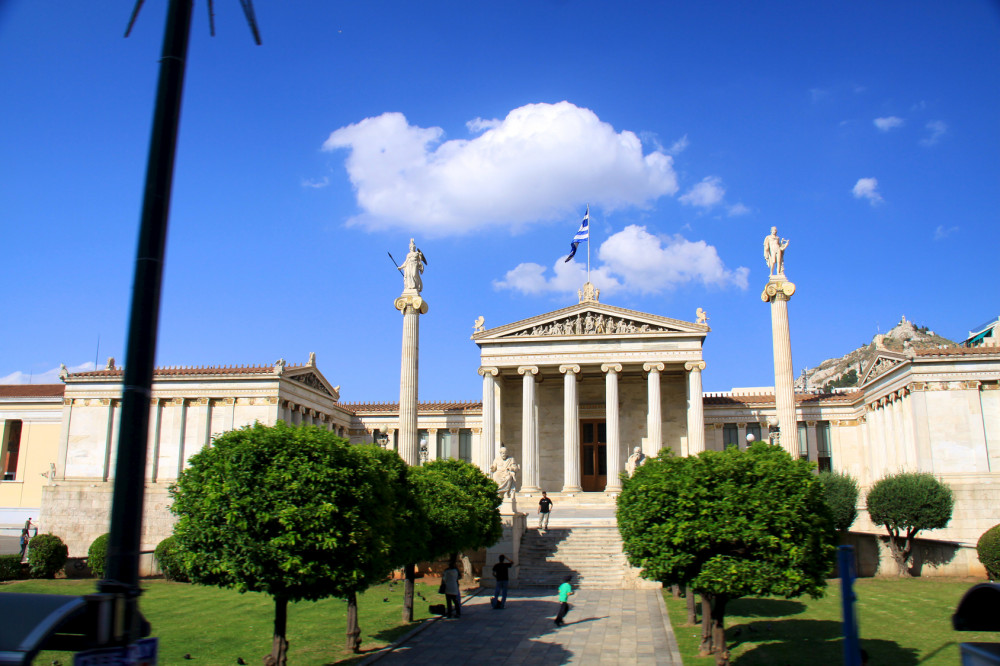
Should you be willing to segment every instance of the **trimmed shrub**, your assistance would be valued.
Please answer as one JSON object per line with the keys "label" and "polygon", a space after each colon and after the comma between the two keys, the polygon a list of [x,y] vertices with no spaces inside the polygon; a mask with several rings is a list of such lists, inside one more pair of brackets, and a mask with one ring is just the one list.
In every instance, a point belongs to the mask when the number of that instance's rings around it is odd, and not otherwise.
{"label": "trimmed shrub", "polygon": [[106,533],[96,538],[88,550],[87,563],[94,576],[103,579],[105,570],[109,535]]}
{"label": "trimmed shrub", "polygon": [[856,480],[848,474],[844,473],[824,471],[817,476],[823,489],[824,499],[831,512],[837,530],[841,532],[848,531],[858,515],[856,510],[859,494],[859,489]]}
{"label": "trimmed shrub", "polygon": [[181,582],[188,582],[189,578],[181,554],[179,544],[174,536],[170,536],[159,543],[155,549],[154,554],[157,561],[163,574],[166,579]]}
{"label": "trimmed shrub", "polygon": [[16,580],[23,578],[23,568],[21,562],[21,556],[18,554],[10,554],[8,555],[0,555],[0,581]]}
{"label": "trimmed shrub", "polygon": [[977,543],[977,551],[979,559],[986,569],[990,580],[995,581],[1000,580],[1000,525],[996,525],[982,534]]}
{"label": "trimmed shrub", "polygon": [[58,537],[51,534],[40,534],[32,538],[29,543],[29,551],[28,560],[31,576],[35,578],[54,578],[55,574],[63,568],[68,558],[68,546]]}

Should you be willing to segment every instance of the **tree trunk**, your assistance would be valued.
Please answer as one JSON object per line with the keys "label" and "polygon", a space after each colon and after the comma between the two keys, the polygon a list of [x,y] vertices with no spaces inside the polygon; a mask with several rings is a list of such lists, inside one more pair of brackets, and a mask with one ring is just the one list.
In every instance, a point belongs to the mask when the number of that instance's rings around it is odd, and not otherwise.
{"label": "tree trunk", "polygon": [[688,625],[695,625],[697,621],[696,601],[695,598],[696,594],[689,584],[686,588],[687,622]]}
{"label": "tree trunk", "polygon": [[699,646],[699,656],[705,657],[713,654],[712,629],[712,595],[701,592],[702,618],[702,629],[701,642]]}
{"label": "tree trunk", "polygon": [[729,599],[724,595],[716,595],[712,606],[711,621],[713,644],[717,666],[728,666],[730,654],[726,646],[725,630],[724,625],[726,606]]}
{"label": "tree trunk", "polygon": [[415,579],[415,564],[408,564],[404,566],[404,593],[402,618],[403,622],[413,622],[414,591]]}
{"label": "tree trunk", "polygon": [[[897,567],[897,575],[900,577],[909,577],[910,575],[907,564],[910,547],[905,546],[901,548],[900,543],[901,539],[896,532],[889,530],[889,535],[888,543],[891,555]],[[910,539],[905,539],[906,544],[910,543]]]}
{"label": "tree trunk", "polygon": [[357,598],[355,590],[351,590],[347,596],[348,607],[347,616],[346,649],[354,653],[360,652],[360,629],[358,625],[358,617]]}
{"label": "tree trunk", "polygon": [[671,586],[671,590],[673,598],[678,599],[681,595],[681,590],[680,586],[675,584]]}
{"label": "tree trunk", "polygon": [[286,666],[287,662],[287,655],[289,643],[286,639],[287,613],[287,605],[288,601],[287,597],[274,596],[275,607],[274,626],[272,646],[272,651],[265,660],[265,663],[275,666]]}

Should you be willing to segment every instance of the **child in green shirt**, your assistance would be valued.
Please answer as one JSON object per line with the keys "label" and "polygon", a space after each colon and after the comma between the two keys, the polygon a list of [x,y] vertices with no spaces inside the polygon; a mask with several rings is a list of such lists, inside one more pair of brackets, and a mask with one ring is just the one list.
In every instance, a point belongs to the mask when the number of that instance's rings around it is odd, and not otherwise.
{"label": "child in green shirt", "polygon": [[558,591],[560,604],[560,608],[554,622],[557,627],[563,626],[564,622],[563,620],[569,609],[568,597],[574,593],[571,584],[572,576],[568,575],[564,577],[564,582],[559,586]]}

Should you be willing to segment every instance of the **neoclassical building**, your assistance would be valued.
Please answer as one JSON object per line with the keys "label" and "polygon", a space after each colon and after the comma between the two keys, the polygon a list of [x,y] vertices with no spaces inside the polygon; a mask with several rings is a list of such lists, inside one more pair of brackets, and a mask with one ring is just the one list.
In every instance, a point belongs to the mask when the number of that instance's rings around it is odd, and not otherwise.
{"label": "neoclassical building", "polygon": [[[649,457],[665,448],[680,456],[745,444],[748,435],[767,440],[778,417],[773,389],[702,393],[703,347],[710,330],[700,312],[693,322],[601,304],[598,291],[587,285],[574,305],[489,329],[478,326],[470,341],[480,349],[480,367],[467,369],[470,392],[482,390],[482,402],[424,402],[417,405],[420,460],[459,457],[488,471],[501,445],[520,463],[519,495],[531,497],[541,490],[562,495],[561,502],[583,497],[614,499],[628,455],[637,447]],[[955,516],[947,528],[922,535],[952,546],[952,553],[937,571],[964,575],[979,572],[973,549],[980,534],[1000,519],[1000,335],[979,332],[979,346],[879,352],[862,372],[858,388],[833,394],[797,393],[794,402],[795,431],[782,433],[783,445],[822,468],[848,472],[865,488],[883,476],[900,470],[927,471],[947,482],[956,493]],[[359,443],[376,443],[399,450],[400,436],[399,402],[345,403],[310,355],[309,361],[236,367],[158,368],[152,389],[143,547],[150,550],[172,530],[167,490],[190,458],[220,433],[255,422],[317,425]],[[0,525],[15,525],[27,515],[39,517],[40,528],[63,536],[75,556],[83,556],[94,538],[107,531],[123,373],[112,361],[102,370],[62,375],[63,384],[45,387],[0,387],[0,422],[5,478],[0,484]],[[863,506],[855,531],[880,534],[868,520]]]}

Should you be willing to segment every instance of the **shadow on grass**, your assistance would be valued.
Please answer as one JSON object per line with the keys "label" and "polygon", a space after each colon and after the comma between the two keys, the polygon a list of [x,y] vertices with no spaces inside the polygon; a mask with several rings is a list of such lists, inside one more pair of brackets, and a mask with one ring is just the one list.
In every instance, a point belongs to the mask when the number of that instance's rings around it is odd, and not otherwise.
{"label": "shadow on grass", "polygon": [[805,612],[807,607],[804,603],[792,600],[757,598],[739,598],[728,603],[726,610],[726,616],[733,616],[771,618],[787,617]]}
{"label": "shadow on grass", "polygon": [[[843,649],[842,626],[840,622],[819,620],[784,620],[773,622],[766,621],[745,623],[726,628],[728,647],[739,654],[731,661],[736,666],[778,666],[804,663],[804,656],[809,664],[835,664],[843,662]],[[861,647],[868,652],[871,664],[892,664],[896,666],[915,666],[919,663],[917,650],[901,646],[893,641],[864,639]]]}

